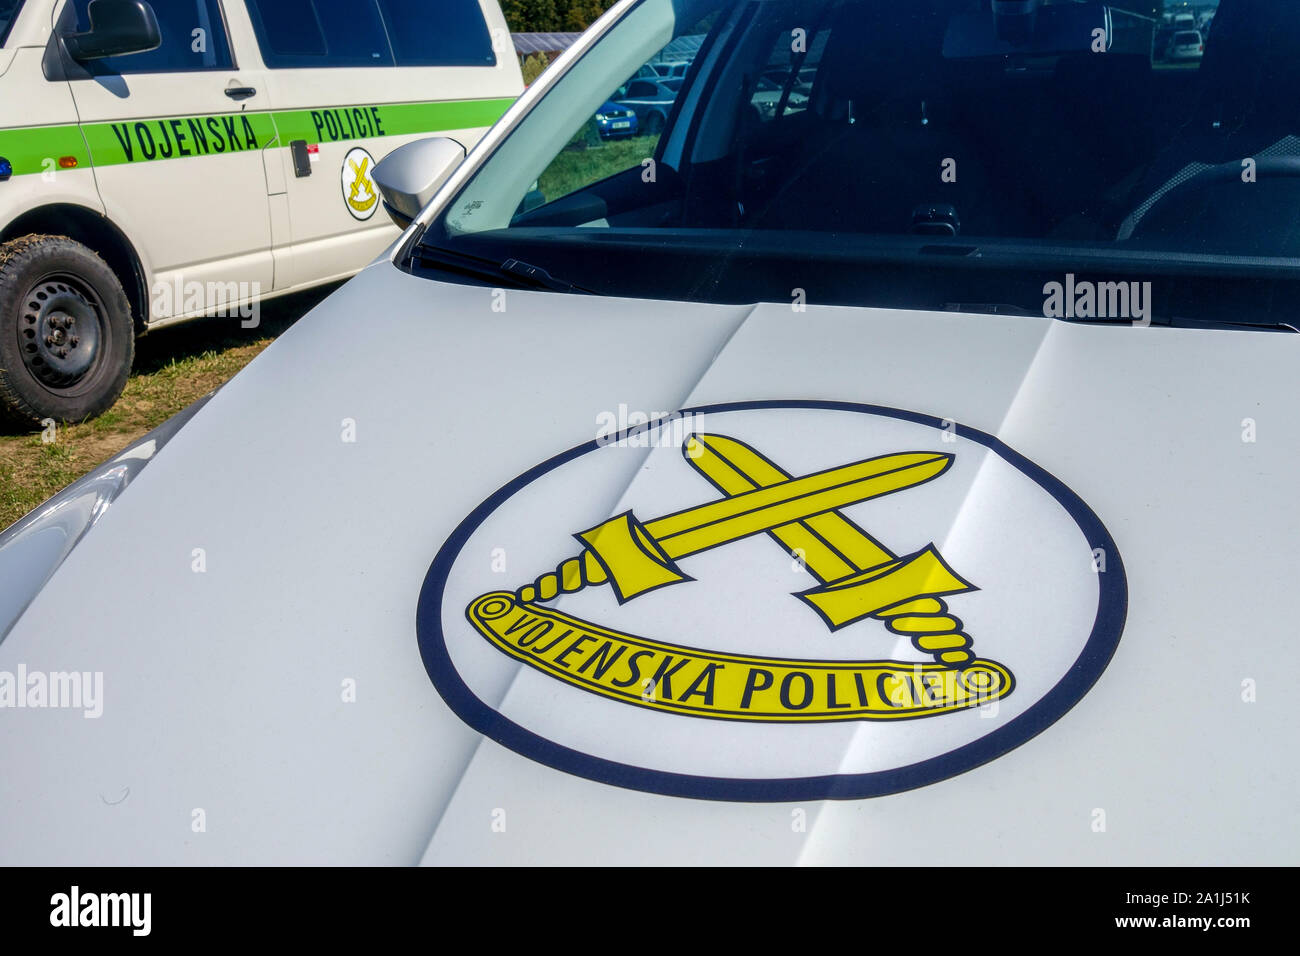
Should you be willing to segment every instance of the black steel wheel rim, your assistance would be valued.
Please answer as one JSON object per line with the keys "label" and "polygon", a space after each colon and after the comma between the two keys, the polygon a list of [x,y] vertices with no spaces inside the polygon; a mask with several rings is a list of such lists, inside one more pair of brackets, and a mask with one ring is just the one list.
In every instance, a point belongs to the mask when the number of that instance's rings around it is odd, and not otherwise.
{"label": "black steel wheel rim", "polygon": [[38,381],[51,389],[68,389],[83,381],[94,369],[103,350],[107,336],[104,305],[95,290],[82,280],[68,274],[56,273],[43,277],[33,284],[22,299],[17,331],[20,352],[25,366]]}

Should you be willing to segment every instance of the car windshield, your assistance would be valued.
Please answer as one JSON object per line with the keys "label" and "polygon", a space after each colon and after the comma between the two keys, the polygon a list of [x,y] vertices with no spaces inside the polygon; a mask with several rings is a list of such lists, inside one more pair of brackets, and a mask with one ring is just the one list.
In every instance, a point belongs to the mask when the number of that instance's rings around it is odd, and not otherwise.
{"label": "car windshield", "polygon": [[[468,180],[421,236],[420,253],[435,270],[453,260],[530,263],[554,281],[538,285],[615,295],[724,302],[790,301],[792,296],[851,305],[1043,312],[1045,282],[1083,277],[1153,282],[1163,317],[1197,316],[1231,324],[1296,324],[1289,311],[1300,266],[1300,7],[1294,0],[1207,0],[1187,6],[1215,21],[1201,55],[1192,60],[1173,48],[1200,33],[1174,31],[1143,2],[994,4],[989,0],[746,0],[641,0],[558,80]],[[595,126],[593,116],[607,98],[628,105],[638,115],[635,133]],[[690,62],[686,80],[629,83],[644,63]],[[627,96],[639,84],[658,85],[655,96]]]}

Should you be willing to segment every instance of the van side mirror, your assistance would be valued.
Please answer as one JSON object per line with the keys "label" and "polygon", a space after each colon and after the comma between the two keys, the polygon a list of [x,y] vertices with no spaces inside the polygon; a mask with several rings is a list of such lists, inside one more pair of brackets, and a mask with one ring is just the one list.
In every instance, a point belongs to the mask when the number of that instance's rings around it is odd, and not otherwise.
{"label": "van side mirror", "polygon": [[394,149],[375,165],[372,175],[383,199],[384,209],[399,228],[406,229],[465,158],[466,150],[461,144],[447,137],[434,137],[413,141]]}
{"label": "van side mirror", "polygon": [[161,46],[161,34],[155,13],[147,0],[91,0],[87,9],[90,25],[89,30],[82,33],[65,35],[62,39],[69,54],[74,60],[83,61],[150,51]]}

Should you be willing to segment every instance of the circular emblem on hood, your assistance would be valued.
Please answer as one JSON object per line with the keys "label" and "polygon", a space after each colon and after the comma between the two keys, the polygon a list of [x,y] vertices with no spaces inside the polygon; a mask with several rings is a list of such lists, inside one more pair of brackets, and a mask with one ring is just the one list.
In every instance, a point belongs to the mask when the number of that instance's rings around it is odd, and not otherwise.
{"label": "circular emblem on hood", "polygon": [[368,151],[360,147],[354,147],[346,154],[341,170],[341,180],[342,192],[345,204],[353,217],[362,221],[367,220],[373,216],[378,205],[378,195],[372,177],[374,159]]}
{"label": "circular emblem on hood", "polygon": [[669,795],[746,801],[868,798],[931,784],[994,759],[1042,732],[1078,702],[1102,673],[1121,635],[1128,598],[1122,560],[1098,516],[1062,483],[991,436],[946,420],[889,408],[826,402],[761,402],[699,407],[605,434],[536,466],[495,493],[464,520],[439,551],[424,582],[416,617],[425,668],[448,705],[473,728],[534,761],[594,780]]}

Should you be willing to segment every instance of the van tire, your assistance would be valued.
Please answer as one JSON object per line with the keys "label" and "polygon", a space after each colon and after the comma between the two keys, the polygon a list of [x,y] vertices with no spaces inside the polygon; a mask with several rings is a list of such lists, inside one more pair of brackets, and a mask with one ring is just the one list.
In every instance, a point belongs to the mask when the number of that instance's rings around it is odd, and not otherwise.
{"label": "van tire", "polygon": [[0,245],[0,414],[26,424],[38,424],[47,419],[72,423],[97,416],[113,405],[125,387],[134,357],[134,331],[130,306],[119,279],[99,255],[87,247],[64,236],[28,235]]}

